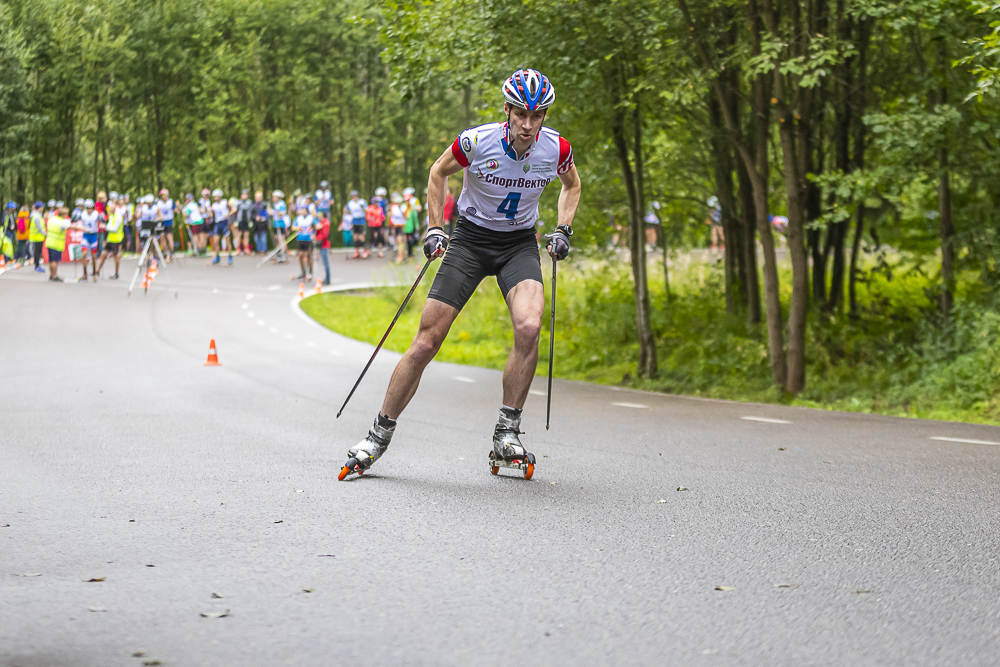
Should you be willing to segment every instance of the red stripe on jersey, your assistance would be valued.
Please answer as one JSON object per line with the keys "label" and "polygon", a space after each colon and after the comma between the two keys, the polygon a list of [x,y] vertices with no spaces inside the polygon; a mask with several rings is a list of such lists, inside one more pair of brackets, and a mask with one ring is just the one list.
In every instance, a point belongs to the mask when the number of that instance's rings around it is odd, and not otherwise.
{"label": "red stripe on jersey", "polygon": [[571,144],[564,137],[560,136],[559,139],[559,155],[557,172],[561,174],[563,173],[573,166],[573,158]]}
{"label": "red stripe on jersey", "polygon": [[465,154],[461,147],[461,136],[458,136],[451,147],[452,153],[458,163],[464,168],[468,168],[470,165],[469,159]]}

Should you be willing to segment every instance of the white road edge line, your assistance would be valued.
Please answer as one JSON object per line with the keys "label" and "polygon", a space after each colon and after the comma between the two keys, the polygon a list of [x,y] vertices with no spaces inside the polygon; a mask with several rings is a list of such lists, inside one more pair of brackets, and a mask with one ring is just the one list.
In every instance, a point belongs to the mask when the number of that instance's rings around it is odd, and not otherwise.
{"label": "white road edge line", "polygon": [[611,405],[621,407],[640,409],[645,409],[649,407],[648,405],[636,403],[622,402],[612,402]]}
{"label": "white road edge line", "polygon": [[743,420],[759,422],[767,423],[780,424],[791,424],[792,422],[787,420],[771,418],[760,417],[752,416],[744,416],[740,418]]}
{"label": "white road edge line", "polygon": [[970,444],[1000,446],[1000,442],[978,440],[938,436],[929,437],[931,440],[951,442]]}

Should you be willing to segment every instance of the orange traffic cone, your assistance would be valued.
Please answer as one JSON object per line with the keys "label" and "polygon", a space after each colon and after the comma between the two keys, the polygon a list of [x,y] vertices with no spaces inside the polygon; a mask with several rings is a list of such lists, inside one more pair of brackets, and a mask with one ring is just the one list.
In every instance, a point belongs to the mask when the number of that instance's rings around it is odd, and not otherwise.
{"label": "orange traffic cone", "polygon": [[218,359],[215,340],[211,339],[210,343],[210,347],[207,360],[204,364],[206,366],[217,366],[221,365]]}
{"label": "orange traffic cone", "polygon": [[5,268],[6,264],[6,257],[0,251],[0,268]]}
{"label": "orange traffic cone", "polygon": [[300,283],[298,294],[299,299],[304,298],[304,283]]}
{"label": "orange traffic cone", "polygon": [[316,279],[315,288],[315,294],[321,294],[322,292],[322,284],[321,280],[318,278]]}

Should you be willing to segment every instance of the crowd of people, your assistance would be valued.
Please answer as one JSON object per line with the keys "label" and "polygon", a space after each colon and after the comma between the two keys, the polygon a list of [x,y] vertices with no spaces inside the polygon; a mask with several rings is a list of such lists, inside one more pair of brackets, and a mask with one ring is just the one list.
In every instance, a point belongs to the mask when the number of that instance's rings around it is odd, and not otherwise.
{"label": "crowd of people", "polygon": [[[177,250],[210,257],[212,266],[222,264],[222,254],[227,255],[225,266],[232,266],[234,255],[272,254],[274,262],[288,262],[293,253],[299,261],[301,280],[314,280],[314,255],[317,251],[324,270],[323,284],[330,284],[329,251],[336,238],[330,211],[337,211],[328,181],[322,181],[314,192],[295,190],[288,199],[283,191],[274,189],[268,201],[262,191],[243,190],[238,197],[226,198],[224,190],[203,188],[198,199],[190,192],[181,201],[172,199],[168,189],[160,189],[158,197],[148,193],[133,202],[129,194],[98,192],[95,199],[77,199],[72,210],[61,200],[37,201],[31,206],[8,202],[4,208],[1,261],[33,266],[36,272],[44,273],[47,263],[50,281],[63,282],[57,273],[60,262],[82,261],[84,281],[90,275],[96,283],[106,261],[113,258],[115,270],[109,279],[117,279],[122,255],[146,250],[150,260],[158,249],[167,262]],[[355,189],[342,207],[339,226],[343,247],[353,249],[352,259],[367,259],[375,253],[382,258],[388,251],[398,264],[408,259],[418,244],[423,208],[413,187],[390,193],[380,186],[366,202]],[[445,220],[452,225],[457,218],[454,198],[449,192],[445,206]]]}

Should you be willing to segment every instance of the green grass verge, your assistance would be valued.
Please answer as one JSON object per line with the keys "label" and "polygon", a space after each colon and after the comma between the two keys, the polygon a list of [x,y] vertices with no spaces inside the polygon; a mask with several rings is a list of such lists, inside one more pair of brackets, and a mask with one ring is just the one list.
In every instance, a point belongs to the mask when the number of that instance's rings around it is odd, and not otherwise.
{"label": "green grass verge", "polygon": [[[694,263],[671,274],[671,296],[667,299],[661,266],[651,262],[650,287],[660,372],[656,379],[635,379],[637,351],[631,279],[627,265],[594,260],[560,264],[556,349],[557,377],[688,395],[870,413],[994,424],[1000,424],[1000,315],[983,305],[974,275],[962,281],[953,320],[946,325],[936,320],[927,267],[905,268],[901,258],[889,270],[872,270],[858,289],[862,315],[858,322],[816,310],[810,314],[807,344],[807,390],[789,402],[771,384],[764,327],[726,313],[720,266]],[[484,281],[455,323],[438,356],[440,361],[502,369],[513,342],[509,314],[494,280]],[[376,345],[409,288],[388,287],[362,293],[330,293],[306,298],[301,305],[310,316],[336,332]],[[417,331],[420,313],[434,275],[427,275],[385,344],[388,349],[404,352]],[[547,302],[537,374],[546,373],[549,312]],[[782,274],[783,299],[787,302],[791,275]],[[405,283],[414,277],[412,266],[398,280]],[[549,284],[548,266],[543,262],[547,291]]]}

